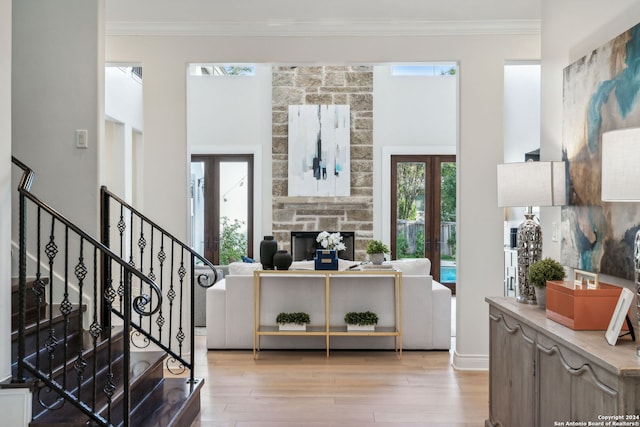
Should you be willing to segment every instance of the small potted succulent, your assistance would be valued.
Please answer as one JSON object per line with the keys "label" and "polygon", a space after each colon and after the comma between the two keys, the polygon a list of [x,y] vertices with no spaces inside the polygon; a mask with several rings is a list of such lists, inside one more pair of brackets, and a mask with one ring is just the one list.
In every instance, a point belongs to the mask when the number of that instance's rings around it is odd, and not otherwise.
{"label": "small potted succulent", "polygon": [[376,265],[381,265],[384,260],[384,255],[390,252],[389,248],[382,242],[378,240],[371,240],[367,243],[366,252],[369,256],[371,262]]}
{"label": "small potted succulent", "polygon": [[547,281],[562,280],[565,278],[566,274],[563,266],[557,261],[548,257],[531,263],[527,271],[527,276],[530,284],[534,286],[538,305],[542,308],[546,308],[546,285]]}
{"label": "small potted succulent", "polygon": [[349,312],[345,314],[344,320],[347,325],[347,331],[373,331],[378,322],[378,316],[374,313],[370,311],[364,312]]}
{"label": "small potted succulent", "polygon": [[280,330],[306,330],[306,325],[310,323],[310,317],[308,313],[302,312],[294,312],[290,313],[282,312],[277,315],[276,320],[276,324],[277,322]]}

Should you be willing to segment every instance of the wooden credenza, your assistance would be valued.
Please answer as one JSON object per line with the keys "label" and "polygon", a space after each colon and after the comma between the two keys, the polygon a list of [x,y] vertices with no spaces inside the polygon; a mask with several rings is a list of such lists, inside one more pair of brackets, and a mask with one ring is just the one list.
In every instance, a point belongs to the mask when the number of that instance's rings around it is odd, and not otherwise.
{"label": "wooden credenza", "polygon": [[609,346],[605,339],[605,331],[575,331],[547,318],[544,310],[537,307],[519,303],[513,298],[491,297],[485,299],[489,303],[490,341],[489,417],[484,426],[526,427],[531,426],[569,426],[570,422],[597,423],[611,421],[631,424],[607,424],[640,426],[640,359],[635,352],[640,343],[632,342],[629,337],[620,338],[616,346]]}

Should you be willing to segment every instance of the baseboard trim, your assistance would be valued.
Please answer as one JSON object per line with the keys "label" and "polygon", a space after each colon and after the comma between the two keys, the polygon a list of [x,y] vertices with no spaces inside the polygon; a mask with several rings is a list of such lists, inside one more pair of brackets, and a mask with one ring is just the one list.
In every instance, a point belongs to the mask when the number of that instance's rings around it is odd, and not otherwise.
{"label": "baseboard trim", "polygon": [[452,363],[452,367],[456,370],[475,371],[485,371],[489,370],[489,355],[475,355],[461,354],[456,351],[454,351]]}

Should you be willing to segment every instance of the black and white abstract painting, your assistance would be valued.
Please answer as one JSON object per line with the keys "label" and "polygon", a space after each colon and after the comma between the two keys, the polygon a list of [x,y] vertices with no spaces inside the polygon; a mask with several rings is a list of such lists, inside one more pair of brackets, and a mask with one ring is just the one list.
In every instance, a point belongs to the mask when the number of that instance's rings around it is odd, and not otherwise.
{"label": "black and white abstract painting", "polygon": [[288,130],[288,193],[289,197],[300,196],[350,196],[350,105],[295,105],[289,107]]}

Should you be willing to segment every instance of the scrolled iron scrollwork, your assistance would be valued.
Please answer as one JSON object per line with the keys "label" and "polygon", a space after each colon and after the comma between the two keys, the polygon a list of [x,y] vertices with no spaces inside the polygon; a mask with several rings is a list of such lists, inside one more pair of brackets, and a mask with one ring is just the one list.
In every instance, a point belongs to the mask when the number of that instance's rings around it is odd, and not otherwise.
{"label": "scrolled iron scrollwork", "polygon": [[130,341],[132,345],[139,349],[143,349],[148,347],[152,343],[151,342],[148,337],[144,334],[137,330],[135,330],[130,333]]}
{"label": "scrolled iron scrollwork", "polygon": [[[65,400],[57,392],[53,390],[49,387],[43,387],[38,390],[37,394],[38,398],[38,402],[45,408],[49,410],[56,410],[60,409],[64,406]],[[48,403],[45,399],[49,393],[53,397],[55,398],[52,403]],[[43,393],[47,393],[44,396]]]}
{"label": "scrolled iron scrollwork", "polygon": [[174,375],[179,375],[183,374],[186,370],[187,369],[185,365],[179,360],[174,357],[168,357],[165,362],[165,364],[167,371]]}
{"label": "scrolled iron scrollwork", "polygon": [[134,297],[132,301],[132,308],[138,315],[143,316],[151,316],[155,314],[160,310],[162,303],[162,295],[160,289],[154,284],[149,285],[153,291],[156,295],[155,302],[155,306],[151,307],[151,309],[147,310],[147,306],[151,304],[152,299],[149,294],[145,294],[139,295]]}

